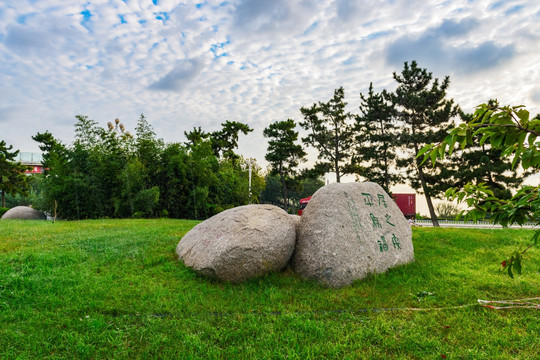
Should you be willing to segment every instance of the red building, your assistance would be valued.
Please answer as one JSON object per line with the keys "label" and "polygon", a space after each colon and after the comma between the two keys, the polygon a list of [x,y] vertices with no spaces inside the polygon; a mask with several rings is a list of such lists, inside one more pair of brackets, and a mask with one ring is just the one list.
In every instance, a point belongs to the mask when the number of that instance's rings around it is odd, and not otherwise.
{"label": "red building", "polygon": [[416,215],[416,194],[392,194],[393,198],[397,205],[404,215],[405,217],[410,218],[414,218]]}
{"label": "red building", "polygon": [[40,174],[44,172],[44,168],[42,162],[43,161],[41,153],[20,152],[17,159],[20,163],[29,167],[25,172],[27,174]]}

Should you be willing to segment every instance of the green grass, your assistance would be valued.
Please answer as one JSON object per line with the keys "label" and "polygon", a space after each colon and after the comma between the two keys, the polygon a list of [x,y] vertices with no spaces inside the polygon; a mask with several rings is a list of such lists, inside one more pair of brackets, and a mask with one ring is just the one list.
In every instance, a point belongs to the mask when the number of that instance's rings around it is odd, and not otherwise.
{"label": "green grass", "polygon": [[[180,238],[197,222],[176,220],[101,220],[73,222],[0,221],[0,358],[11,359],[185,359],[240,359],[244,358],[297,359],[319,358],[340,359],[510,359],[537,359],[540,346],[540,311],[532,309],[495,310],[475,305],[477,299],[498,300],[540,297],[540,251],[537,247],[528,251],[524,264],[524,274],[513,279],[498,272],[499,262],[516,248],[527,244],[533,232],[529,230],[479,230],[414,228],[415,262],[363,280],[343,289],[328,289],[300,279],[290,269],[239,285],[211,281],[196,275],[176,259],[175,248]],[[463,308],[422,311],[401,310],[371,311],[366,309],[414,308],[433,309],[470,304]],[[420,292],[432,293],[424,297],[417,296]]]}

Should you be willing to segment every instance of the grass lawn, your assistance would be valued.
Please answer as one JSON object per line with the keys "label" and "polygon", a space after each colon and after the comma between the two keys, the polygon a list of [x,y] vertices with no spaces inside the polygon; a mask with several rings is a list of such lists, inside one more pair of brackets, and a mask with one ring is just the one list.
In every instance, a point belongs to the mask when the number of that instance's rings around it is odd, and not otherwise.
{"label": "grass lawn", "polygon": [[[533,232],[529,230],[498,229],[482,230],[437,228],[414,228],[415,262],[363,280],[343,289],[328,289],[301,279],[289,270],[239,285],[211,281],[196,275],[176,259],[175,246],[196,221],[164,220],[105,220],[70,222],[0,221],[0,359],[108,359],[214,359],[285,359],[538,359],[540,355],[540,310],[530,309],[495,310],[477,305],[477,299],[494,300],[540,297],[540,248],[529,249],[523,264],[523,274],[512,279],[498,272],[499,262],[517,247],[527,245]],[[373,309],[418,308],[433,310],[417,311],[402,309],[373,311]]]}

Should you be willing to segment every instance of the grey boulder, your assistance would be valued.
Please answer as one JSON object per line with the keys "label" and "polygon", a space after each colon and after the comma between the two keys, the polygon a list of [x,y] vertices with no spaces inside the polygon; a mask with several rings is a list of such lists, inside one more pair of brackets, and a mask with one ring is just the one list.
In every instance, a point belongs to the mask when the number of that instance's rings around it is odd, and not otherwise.
{"label": "grey boulder", "polygon": [[47,220],[46,214],[42,212],[26,206],[18,206],[8,210],[8,211],[3,214],[2,219],[9,219],[30,220]]}
{"label": "grey boulder", "polygon": [[302,277],[315,280],[320,283],[332,287],[340,287],[345,286],[372,273],[381,273],[392,267],[414,261],[414,253],[411,227],[391,197],[378,184],[367,182],[365,183],[334,183],[320,188],[313,196],[303,213],[298,229],[298,237],[293,262],[293,269]]}
{"label": "grey boulder", "polygon": [[176,249],[178,255],[185,265],[202,275],[235,283],[262,276],[285,267],[289,261],[294,250],[296,234],[294,221],[284,210],[272,205],[246,205],[224,211],[212,217],[197,225],[181,239]]}

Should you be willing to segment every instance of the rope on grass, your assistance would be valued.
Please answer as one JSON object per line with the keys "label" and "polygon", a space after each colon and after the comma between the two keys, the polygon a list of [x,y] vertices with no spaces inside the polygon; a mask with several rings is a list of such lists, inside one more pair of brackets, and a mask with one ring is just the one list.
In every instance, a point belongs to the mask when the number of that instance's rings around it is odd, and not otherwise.
{"label": "rope on grass", "polygon": [[[501,300],[497,301],[493,300],[485,300],[477,299],[478,302],[481,306],[496,310],[500,310],[516,308],[525,308],[540,309],[540,304],[528,301],[531,300],[540,300],[540,297],[534,297],[536,298],[531,298],[511,300]],[[488,304],[504,304],[504,306],[494,306]]]}
{"label": "rope on grass", "polygon": [[[179,316],[209,316],[222,317],[243,315],[266,316],[296,315],[319,314],[337,314],[348,313],[352,314],[356,313],[375,312],[410,311],[426,312],[427,311],[441,311],[478,306],[486,307],[495,310],[501,310],[518,308],[523,309],[527,308],[540,310],[540,304],[529,301],[532,300],[540,300],[540,297],[531,298],[510,300],[486,300],[478,299],[477,303],[473,303],[462,305],[433,308],[411,308],[407,307],[391,308],[366,308],[351,310],[324,310],[302,311],[295,311],[291,312],[285,311],[253,312],[202,312],[182,313],[174,314],[170,313],[152,314],[123,314],[113,315],[113,317],[142,317],[165,318],[171,318]],[[506,306],[494,306],[489,304],[503,304]]]}

